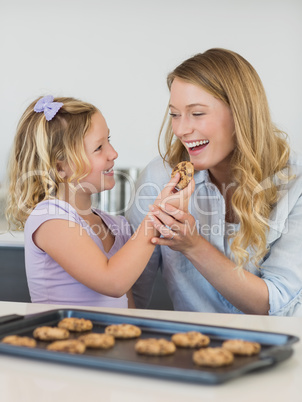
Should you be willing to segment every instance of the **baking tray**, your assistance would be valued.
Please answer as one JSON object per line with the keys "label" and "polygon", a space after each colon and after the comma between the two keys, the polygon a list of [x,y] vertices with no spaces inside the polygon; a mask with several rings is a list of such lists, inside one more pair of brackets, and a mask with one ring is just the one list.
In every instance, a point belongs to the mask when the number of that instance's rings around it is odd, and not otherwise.
{"label": "baking tray", "polygon": [[[59,352],[47,351],[48,342],[38,341],[36,348],[29,348],[0,343],[0,353],[29,358],[81,366],[138,375],[143,375],[173,380],[209,384],[219,384],[252,371],[272,366],[290,357],[293,353],[292,344],[299,341],[298,337],[286,334],[223,327],[136,317],[75,309],[58,309],[42,313],[24,316],[14,315],[0,317],[0,341],[4,336],[11,335],[32,336],[33,329],[40,326],[56,326],[59,321],[66,317],[75,317],[88,319],[93,322],[93,332],[103,333],[106,326],[112,324],[128,323],[139,326],[142,331],[141,338],[153,337],[170,339],[171,335],[178,332],[199,331],[209,336],[211,340],[210,347],[220,346],[225,339],[242,339],[261,343],[261,351],[259,355],[250,357],[235,357],[234,363],[230,366],[218,368],[202,368],[195,365],[192,360],[193,349],[177,349],[174,355],[162,357],[143,356],[135,353],[134,346],[137,339],[127,340],[117,340],[114,348],[107,350],[88,350],[82,355],[77,355]],[[75,338],[80,335],[71,333],[71,337]]]}

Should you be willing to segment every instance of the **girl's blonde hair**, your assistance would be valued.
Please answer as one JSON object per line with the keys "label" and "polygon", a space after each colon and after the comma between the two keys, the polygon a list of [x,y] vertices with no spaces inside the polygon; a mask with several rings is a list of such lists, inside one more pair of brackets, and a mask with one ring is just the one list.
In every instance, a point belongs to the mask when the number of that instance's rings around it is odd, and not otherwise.
{"label": "girl's blonde hair", "polygon": [[[167,83],[170,90],[173,80],[177,77],[187,82],[201,87],[230,107],[233,117],[235,126],[236,146],[232,156],[231,169],[233,180],[236,185],[236,189],[232,197],[232,207],[240,223],[240,229],[234,236],[231,247],[236,263],[239,268],[246,266],[250,258],[247,250],[249,246],[255,253],[252,260],[259,268],[259,263],[267,252],[266,236],[269,227],[268,222],[272,208],[277,200],[277,187],[273,181],[273,176],[287,166],[289,155],[289,147],[286,134],[280,131],[272,122],[265,92],[261,81],[255,69],[241,56],[234,52],[218,48],[213,48],[202,54],[198,54],[185,61],[167,76]],[[161,157],[173,167],[182,160],[188,160],[189,156],[185,148],[179,139],[175,139],[167,109],[158,142]],[[160,151],[161,134],[166,126],[165,141],[165,154]]]}
{"label": "girl's blonde hair", "polygon": [[59,186],[64,180],[60,175],[59,162],[66,162],[68,166],[72,166],[73,174],[68,181],[80,180],[88,174],[89,164],[84,147],[84,137],[91,124],[91,116],[99,110],[95,106],[73,98],[60,97],[54,99],[54,102],[63,102],[62,106],[52,120],[47,121],[43,112],[38,114],[33,109],[39,98],[30,104],[20,119],[15,137],[9,165],[9,185],[6,215],[9,224],[20,230],[24,228],[25,221],[31,212],[40,201],[56,197]]}

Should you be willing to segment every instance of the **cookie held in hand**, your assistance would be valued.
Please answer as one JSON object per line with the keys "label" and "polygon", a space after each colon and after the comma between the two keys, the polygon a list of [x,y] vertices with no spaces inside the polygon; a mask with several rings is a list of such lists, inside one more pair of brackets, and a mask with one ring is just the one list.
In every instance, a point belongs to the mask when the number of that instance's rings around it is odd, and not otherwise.
{"label": "cookie held in hand", "polygon": [[188,161],[182,161],[176,165],[172,171],[171,175],[172,179],[177,173],[180,173],[180,180],[176,186],[176,189],[181,190],[188,186],[194,175],[194,167],[192,163]]}

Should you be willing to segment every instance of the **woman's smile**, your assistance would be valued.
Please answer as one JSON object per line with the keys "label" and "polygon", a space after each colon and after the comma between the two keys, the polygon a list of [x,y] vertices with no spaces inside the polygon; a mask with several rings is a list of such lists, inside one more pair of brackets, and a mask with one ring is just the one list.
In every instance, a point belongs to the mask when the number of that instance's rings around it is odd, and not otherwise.
{"label": "woman's smile", "polygon": [[200,152],[205,148],[206,148],[209,143],[209,140],[194,140],[192,141],[185,141],[184,144],[186,147],[190,155],[196,155]]}

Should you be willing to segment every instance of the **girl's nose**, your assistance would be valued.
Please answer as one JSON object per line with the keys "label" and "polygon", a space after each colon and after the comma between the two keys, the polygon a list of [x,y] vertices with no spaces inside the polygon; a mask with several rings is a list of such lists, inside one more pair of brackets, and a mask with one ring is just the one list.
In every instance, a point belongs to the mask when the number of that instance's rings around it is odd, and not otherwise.
{"label": "girl's nose", "polygon": [[115,160],[118,156],[118,154],[112,145],[110,143],[110,149],[108,157],[108,159],[113,160]]}

